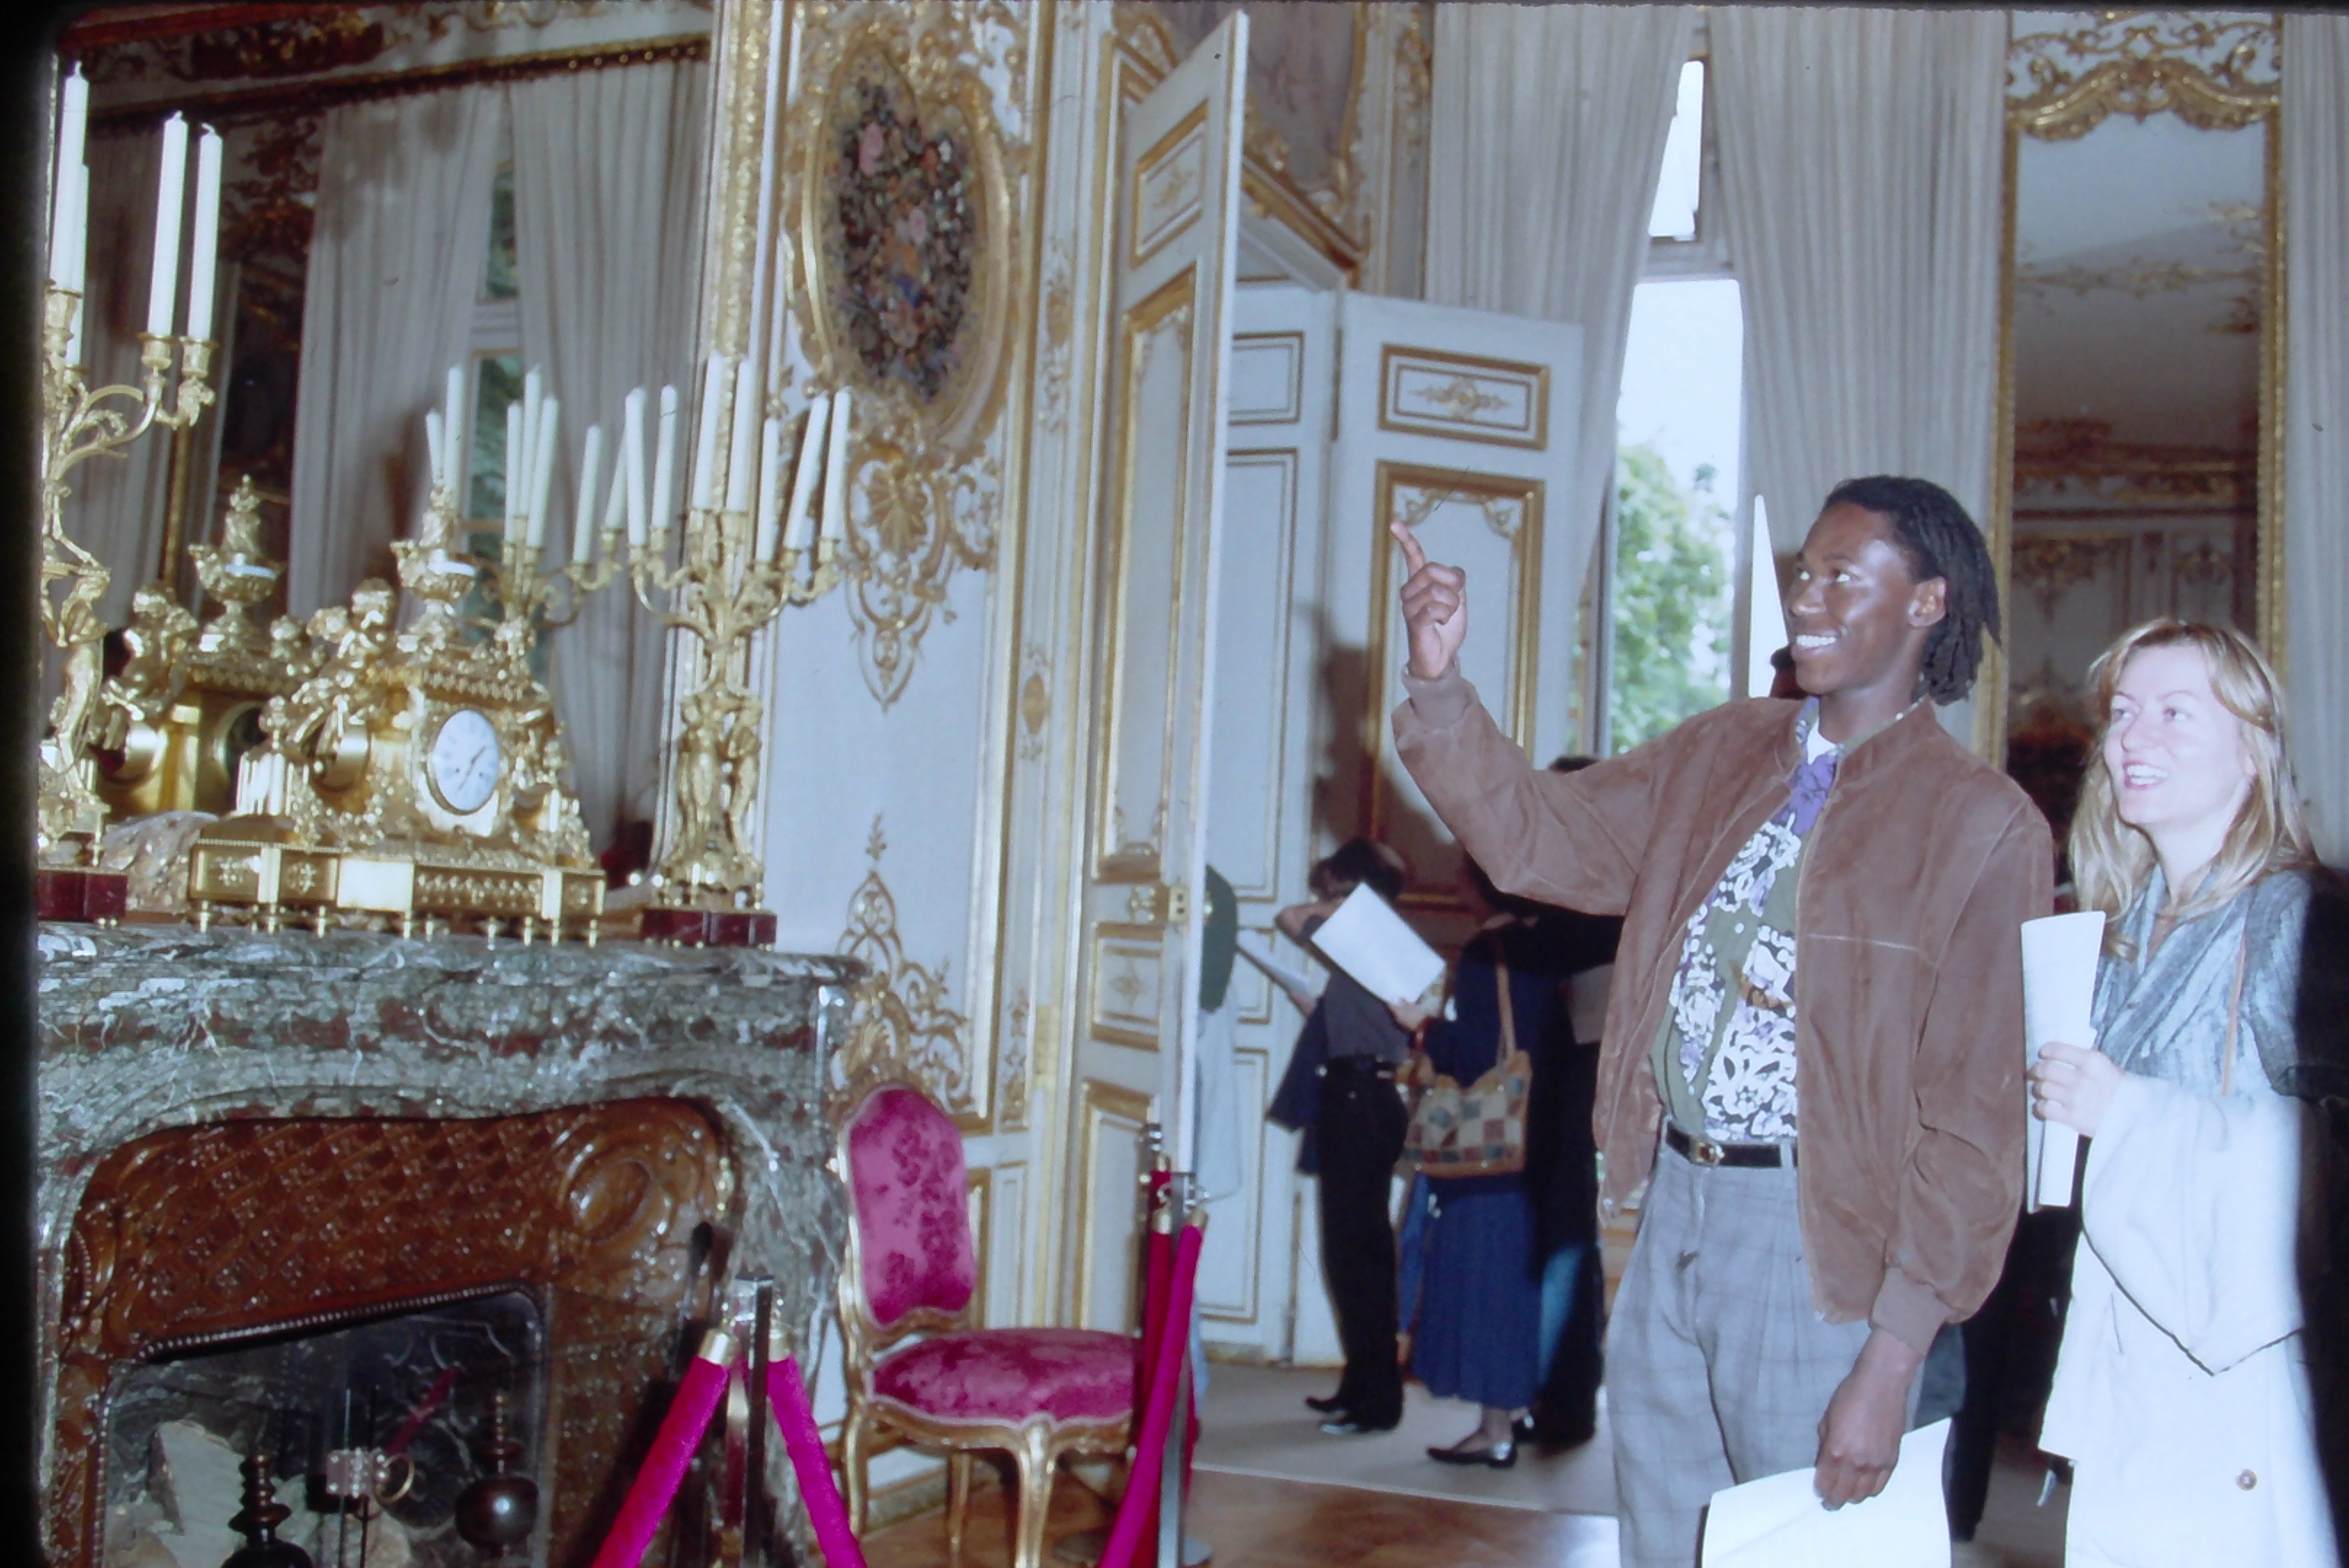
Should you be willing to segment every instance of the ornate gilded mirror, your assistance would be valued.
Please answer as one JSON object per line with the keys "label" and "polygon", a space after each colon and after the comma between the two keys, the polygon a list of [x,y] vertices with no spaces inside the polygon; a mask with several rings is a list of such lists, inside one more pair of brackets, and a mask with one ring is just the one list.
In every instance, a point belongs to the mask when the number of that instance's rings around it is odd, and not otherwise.
{"label": "ornate gilded mirror", "polygon": [[2127,627],[2159,614],[2231,623],[2282,648],[2281,518],[2282,260],[2277,195],[2278,26],[2267,13],[2028,12],[2014,15],[2008,90],[2006,334],[2002,355],[2002,494],[1992,523],[2008,584],[2005,659],[1984,675],[1983,749],[2006,758],[2063,832],[2093,723],[2083,687],[2090,662]]}

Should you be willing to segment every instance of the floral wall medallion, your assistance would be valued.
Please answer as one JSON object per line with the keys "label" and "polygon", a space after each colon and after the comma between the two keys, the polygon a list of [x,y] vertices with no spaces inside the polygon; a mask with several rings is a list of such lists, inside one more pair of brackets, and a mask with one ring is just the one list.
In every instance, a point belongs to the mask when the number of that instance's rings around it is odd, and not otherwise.
{"label": "floral wall medallion", "polygon": [[855,85],[850,111],[836,132],[835,202],[841,254],[834,301],[844,339],[870,377],[905,385],[926,402],[937,400],[955,379],[970,316],[972,276],[980,225],[970,186],[969,154],[949,129],[926,131],[907,94],[894,83],[867,81]]}

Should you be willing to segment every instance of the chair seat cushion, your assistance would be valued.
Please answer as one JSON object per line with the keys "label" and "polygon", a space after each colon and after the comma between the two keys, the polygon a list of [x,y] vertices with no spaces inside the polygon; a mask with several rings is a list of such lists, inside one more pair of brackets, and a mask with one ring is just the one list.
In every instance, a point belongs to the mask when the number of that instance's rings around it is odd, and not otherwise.
{"label": "chair seat cushion", "polygon": [[1061,1424],[1128,1418],[1133,1407],[1137,1371],[1136,1341],[1128,1336],[1095,1330],[1038,1327],[971,1330],[945,1334],[887,1354],[873,1367],[872,1394],[931,1420],[1022,1424],[1040,1414]]}

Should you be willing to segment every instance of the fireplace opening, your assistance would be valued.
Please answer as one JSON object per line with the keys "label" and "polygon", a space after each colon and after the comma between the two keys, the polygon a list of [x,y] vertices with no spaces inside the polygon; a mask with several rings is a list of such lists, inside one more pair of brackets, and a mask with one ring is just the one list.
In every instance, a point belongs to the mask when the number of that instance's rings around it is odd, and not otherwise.
{"label": "fireplace opening", "polygon": [[546,1315],[534,1292],[507,1289],[383,1313],[331,1326],[281,1326],[119,1365],[107,1389],[103,1484],[106,1568],[216,1568],[248,1539],[230,1522],[245,1504],[245,1460],[266,1455],[277,1502],[290,1511],[275,1537],[303,1548],[320,1568],[472,1568],[487,1560],[543,1565],[547,1556],[544,1511],[531,1506],[543,1492],[548,1373]]}

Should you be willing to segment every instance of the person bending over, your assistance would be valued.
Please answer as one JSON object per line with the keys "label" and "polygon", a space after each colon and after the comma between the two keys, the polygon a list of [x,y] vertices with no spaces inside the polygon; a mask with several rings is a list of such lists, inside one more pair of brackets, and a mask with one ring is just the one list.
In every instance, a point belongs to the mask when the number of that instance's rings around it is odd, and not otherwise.
{"label": "person bending over", "polygon": [[1713,708],[1627,754],[1570,775],[1537,772],[1495,724],[1455,665],[1467,625],[1464,573],[1428,561],[1406,529],[1395,529],[1411,572],[1401,593],[1411,650],[1394,727],[1402,758],[1441,818],[1505,892],[1625,919],[1606,1021],[1594,1119],[1610,1212],[1647,1184],[1639,1234],[1609,1327],[1606,1367],[1626,1565],[1683,1568],[1696,1559],[1702,1509],[1721,1487],[1810,1465],[1828,1507],[1876,1495],[1890,1476],[1913,1405],[1917,1369],[1942,1325],[1971,1313],[1994,1283],[2020,1204],[2025,1119],[2019,923],[2050,910],[2052,845],[2044,821],[2016,785],[1947,738],[1932,709],[1967,696],[1998,611],[1992,566],[1978,528],[1944,490],[1919,479],[1847,480],[1832,491],[1799,552],[1786,608],[1795,667],[1808,700],[1752,699]]}

